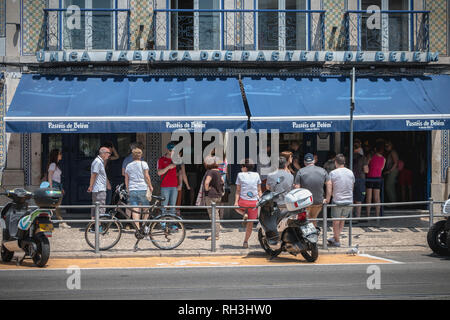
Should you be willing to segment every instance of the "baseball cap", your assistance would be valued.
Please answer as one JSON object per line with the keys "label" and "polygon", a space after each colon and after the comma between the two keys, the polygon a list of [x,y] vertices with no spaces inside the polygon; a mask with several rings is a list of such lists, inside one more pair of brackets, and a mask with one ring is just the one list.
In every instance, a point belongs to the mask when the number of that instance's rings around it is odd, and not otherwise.
{"label": "baseball cap", "polygon": [[167,149],[170,151],[174,149],[175,145],[173,142],[169,142],[167,145]]}
{"label": "baseball cap", "polygon": [[304,162],[306,163],[310,163],[314,162],[314,158],[313,154],[309,153],[307,153],[304,157]]}

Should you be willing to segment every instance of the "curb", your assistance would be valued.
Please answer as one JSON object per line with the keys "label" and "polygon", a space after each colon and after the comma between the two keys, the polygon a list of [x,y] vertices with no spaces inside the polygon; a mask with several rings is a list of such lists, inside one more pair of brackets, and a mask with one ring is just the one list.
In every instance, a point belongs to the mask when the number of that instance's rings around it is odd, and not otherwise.
{"label": "curb", "polygon": [[[133,254],[126,254],[120,255],[116,254],[100,253],[97,255],[93,253],[89,255],[85,254],[76,255],[72,254],[62,255],[56,254],[49,257],[55,259],[92,259],[115,258],[138,258],[161,257],[201,257],[224,256],[254,256],[269,257],[261,248],[261,251],[247,252],[242,251],[236,252],[213,252],[173,253],[155,253]],[[427,248],[413,248],[404,248],[400,249],[396,248],[392,249],[383,248],[366,250],[360,250],[359,254],[378,253],[387,254],[411,252],[428,252],[432,254],[431,250]],[[349,248],[339,250],[319,250],[319,255],[347,254]],[[288,253],[283,253],[279,256],[292,256]]]}

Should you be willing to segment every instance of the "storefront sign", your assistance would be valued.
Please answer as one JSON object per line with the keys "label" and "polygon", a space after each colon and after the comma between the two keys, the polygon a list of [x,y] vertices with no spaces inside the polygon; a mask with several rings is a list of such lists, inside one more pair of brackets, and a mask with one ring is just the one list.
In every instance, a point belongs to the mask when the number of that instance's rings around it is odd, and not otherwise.
{"label": "storefront sign", "polygon": [[400,63],[419,63],[436,62],[440,59],[438,52],[373,51],[167,51],[163,50],[159,51],[78,51],[38,51],[36,54],[37,61],[41,63],[76,62],[147,62],[151,63],[172,62],[269,62],[306,62],[349,62],[362,63],[366,62],[371,63],[377,62]]}
{"label": "storefront sign", "polygon": [[57,122],[49,121],[47,124],[48,128],[47,128],[49,132],[70,132],[87,131],[89,130],[90,124],[89,122]]}

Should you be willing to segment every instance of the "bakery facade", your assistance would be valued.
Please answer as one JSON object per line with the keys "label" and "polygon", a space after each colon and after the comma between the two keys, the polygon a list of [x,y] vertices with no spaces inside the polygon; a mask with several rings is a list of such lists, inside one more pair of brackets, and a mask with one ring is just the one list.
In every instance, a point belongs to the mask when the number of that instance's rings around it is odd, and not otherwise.
{"label": "bakery facade", "polygon": [[[3,187],[22,186],[33,188],[39,185],[51,149],[58,148],[63,152],[63,173],[66,204],[85,204],[91,202],[87,192],[90,164],[101,144],[111,141],[120,157],[110,163],[112,185],[121,183],[121,161],[129,154],[128,145],[135,140],[143,143],[152,178],[156,181],[156,163],[175,130],[194,132],[241,130],[279,132],[279,151],[287,150],[292,140],[300,143],[302,152],[316,152],[320,165],[325,162],[330,151],[349,152],[351,72],[356,69],[354,128],[354,136],[372,147],[379,138],[392,141],[400,157],[414,174],[414,200],[445,199],[450,191],[447,186],[450,155],[449,56],[448,2],[443,0],[230,0],[22,0],[14,2],[4,1],[0,9],[0,50],[2,73],[0,161]],[[198,188],[202,175],[202,167],[187,166],[188,179]],[[186,192],[184,204],[192,204],[192,196]],[[231,181],[239,169],[231,167]]]}

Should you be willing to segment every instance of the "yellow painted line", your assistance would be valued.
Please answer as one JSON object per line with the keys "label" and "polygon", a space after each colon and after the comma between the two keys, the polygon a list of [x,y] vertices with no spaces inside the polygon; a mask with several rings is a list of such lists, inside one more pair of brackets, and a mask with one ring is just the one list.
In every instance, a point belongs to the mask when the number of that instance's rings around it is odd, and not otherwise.
{"label": "yellow painted line", "polygon": [[[379,264],[396,263],[394,261],[372,256],[365,255],[329,254],[331,255],[321,255],[315,263],[309,263],[300,256],[296,257],[292,256],[280,256],[274,259],[270,260],[266,257],[261,256],[216,256],[194,257],[146,257],[124,258],[75,259],[50,259],[47,265],[44,269],[66,269],[70,267],[76,266],[82,269],[109,269],[132,268],[159,268],[194,267],[221,267],[244,266],[279,266],[302,265],[324,265],[347,264]],[[31,260],[26,259],[21,266],[16,266],[15,262],[6,263],[0,262],[0,270],[27,269],[41,269],[34,266]]]}

